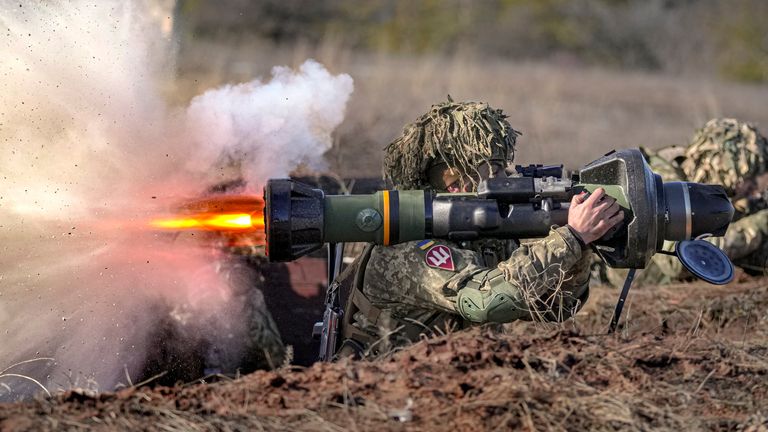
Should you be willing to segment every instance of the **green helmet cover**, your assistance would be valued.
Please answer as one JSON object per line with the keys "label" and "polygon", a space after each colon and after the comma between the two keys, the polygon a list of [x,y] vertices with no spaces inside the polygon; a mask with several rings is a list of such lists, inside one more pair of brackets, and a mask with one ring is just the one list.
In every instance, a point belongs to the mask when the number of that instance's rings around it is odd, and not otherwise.
{"label": "green helmet cover", "polygon": [[688,181],[715,184],[721,184],[732,197],[738,185],[746,179],[755,177],[768,171],[768,142],[752,124],[732,119],[712,119],[694,134],[692,140],[685,153],[685,158],[681,164],[682,169],[686,175]]}
{"label": "green helmet cover", "polygon": [[396,188],[401,190],[430,188],[428,173],[430,168],[440,164],[445,164],[462,175],[472,176],[483,163],[489,164],[493,161],[508,162],[513,161],[516,139],[521,133],[512,128],[501,109],[492,109],[487,103],[471,102],[454,102],[449,98],[448,102],[433,105],[429,111],[410,124],[406,125],[401,135],[386,147],[384,161],[384,176],[391,180]]}

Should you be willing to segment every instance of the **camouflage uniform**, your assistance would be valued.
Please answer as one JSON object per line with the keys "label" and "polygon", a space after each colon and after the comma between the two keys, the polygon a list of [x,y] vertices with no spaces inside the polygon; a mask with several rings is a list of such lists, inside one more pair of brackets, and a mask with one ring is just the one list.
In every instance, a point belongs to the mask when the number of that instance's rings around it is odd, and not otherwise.
{"label": "camouflage uniform", "polygon": [[[768,142],[753,125],[732,119],[712,119],[697,131],[688,147],[675,146],[664,148],[656,152],[642,149],[652,170],[660,175],[665,182],[676,181],[685,181],[723,185],[734,204],[736,214],[725,236],[708,240],[723,250],[735,264],[751,274],[765,274],[768,257],[768,213],[765,202],[760,203],[751,198],[738,196],[737,189],[744,180],[762,175],[768,171]],[[644,284],[660,284],[678,281],[691,277],[676,257],[656,253],[645,270],[638,273],[635,283]],[[627,270],[607,269],[609,283],[616,284],[622,283]],[[674,251],[674,242],[665,242],[663,250]]]}
{"label": "camouflage uniform", "polygon": [[[474,323],[502,323],[517,320],[564,320],[577,312],[588,296],[590,252],[567,226],[553,228],[546,238],[519,246],[513,241],[489,240],[460,243],[438,240],[411,242],[389,247],[369,246],[354,265],[354,269],[342,283],[351,285],[342,332],[343,343],[340,355],[356,354],[375,356],[418,339],[421,335],[461,328]],[[450,102],[438,105],[404,130],[403,135],[387,147],[384,170],[398,189],[441,188],[428,180],[427,171],[436,164],[444,164],[470,177],[483,164],[495,160],[507,162],[512,160],[517,133],[510,126],[502,112],[479,103],[456,103]],[[440,267],[430,263],[429,254],[439,250],[444,258],[450,257],[451,266]]]}

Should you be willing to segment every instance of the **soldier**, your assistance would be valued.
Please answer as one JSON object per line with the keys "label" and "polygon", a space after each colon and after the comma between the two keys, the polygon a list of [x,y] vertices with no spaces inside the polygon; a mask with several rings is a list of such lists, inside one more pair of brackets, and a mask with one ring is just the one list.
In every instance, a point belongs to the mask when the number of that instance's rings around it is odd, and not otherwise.
{"label": "soldier", "polygon": [[[768,217],[765,182],[768,177],[768,142],[753,125],[733,119],[712,119],[696,132],[687,147],[673,146],[654,152],[646,149],[642,149],[653,171],[659,173],[665,181],[687,181],[722,185],[732,200],[736,211],[733,221],[724,237],[714,238],[710,241],[725,251],[734,264],[751,274],[765,274],[768,257]],[[661,284],[684,280],[691,277],[676,258],[668,255],[656,254],[647,268],[638,274],[634,283],[645,284]],[[609,283],[620,284],[627,272],[608,268],[606,273]],[[670,251],[674,250],[674,242],[665,242],[664,249]]]}
{"label": "soldier", "polygon": [[[521,320],[563,321],[576,313],[588,298],[590,251],[588,245],[624,218],[617,203],[599,188],[591,196],[578,195],[571,201],[567,226],[553,227],[546,238],[520,245],[513,241],[491,240],[458,243],[440,240],[427,240],[386,247],[369,245],[357,260],[335,281],[342,287],[341,292],[349,291],[341,332],[342,341],[339,356],[376,356],[418,339],[420,335],[465,327],[471,323],[500,323]],[[483,103],[450,101],[432,106],[430,111],[405,127],[404,132],[385,149],[385,174],[397,189],[430,189],[440,192],[472,191],[482,179],[505,175],[505,168],[513,159],[518,132],[511,127],[503,113]]]}

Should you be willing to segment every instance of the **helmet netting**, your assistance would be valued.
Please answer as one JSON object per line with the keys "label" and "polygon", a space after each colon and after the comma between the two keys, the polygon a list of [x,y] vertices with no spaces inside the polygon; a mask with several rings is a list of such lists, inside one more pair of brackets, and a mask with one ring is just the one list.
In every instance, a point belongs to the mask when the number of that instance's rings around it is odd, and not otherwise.
{"label": "helmet netting", "polygon": [[487,103],[467,102],[455,102],[450,101],[431,106],[430,111],[405,127],[402,134],[386,147],[384,163],[385,176],[391,179],[397,189],[417,189],[429,187],[428,169],[442,162],[463,176],[472,176],[478,173],[478,167],[482,164],[497,160],[505,162],[513,160],[516,138],[520,133],[512,128],[502,110],[489,107]]}
{"label": "helmet netting", "polygon": [[738,121],[734,119],[713,119],[706,123],[704,127],[697,131],[685,153],[685,158],[681,166],[689,181],[702,183],[719,184],[723,185],[729,195],[733,195],[737,186],[747,178],[758,176],[768,170],[768,142],[752,124]]}

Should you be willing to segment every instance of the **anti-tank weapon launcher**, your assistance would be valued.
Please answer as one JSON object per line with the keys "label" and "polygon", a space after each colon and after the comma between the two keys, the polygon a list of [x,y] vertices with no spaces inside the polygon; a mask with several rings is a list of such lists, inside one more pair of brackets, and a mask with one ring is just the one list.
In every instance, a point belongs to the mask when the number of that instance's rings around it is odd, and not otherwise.
{"label": "anti-tank weapon launcher", "polygon": [[594,243],[595,250],[608,265],[615,268],[645,268],[653,254],[661,250],[664,240],[688,241],[703,235],[723,236],[735,212],[722,186],[683,182],[663,182],[658,174],[653,173],[638,150],[630,149],[610,153],[588,164],[570,179],[558,178],[550,166],[544,169],[545,176],[533,176],[542,169],[527,167],[522,172],[533,174],[507,178],[494,178],[481,182],[476,193],[437,193],[427,190],[401,191],[387,190],[368,195],[326,195],[320,190],[286,179],[270,179],[265,190],[265,229],[267,236],[267,253],[271,261],[291,261],[318,249],[325,243],[364,242],[386,245],[431,238],[467,241],[483,238],[532,238],[546,236],[551,226],[566,224],[569,203],[574,194],[593,191],[600,187],[617,200],[625,214],[622,226]]}
{"label": "anti-tank weapon launcher", "polygon": [[654,253],[661,252],[665,240],[678,242],[676,255],[693,274],[712,283],[725,284],[733,278],[733,266],[723,252],[710,243],[695,239],[704,236],[723,236],[735,212],[722,186],[683,182],[663,182],[660,175],[653,173],[638,149],[613,151],[590,163],[568,180],[554,167],[531,166],[519,168],[515,176],[508,178],[491,178],[480,183],[476,193],[437,193],[427,190],[400,191],[386,190],[367,195],[326,196],[322,191],[285,179],[270,180],[265,189],[265,229],[267,237],[267,252],[271,261],[290,261],[318,249],[325,243],[364,242],[386,245],[431,238],[465,241],[487,238],[531,238],[547,236],[551,226],[566,224],[570,200],[576,194],[602,188],[619,203],[626,217],[620,226],[592,244],[592,248],[610,267],[631,269],[610,328],[615,326],[635,270],[645,268]]}

